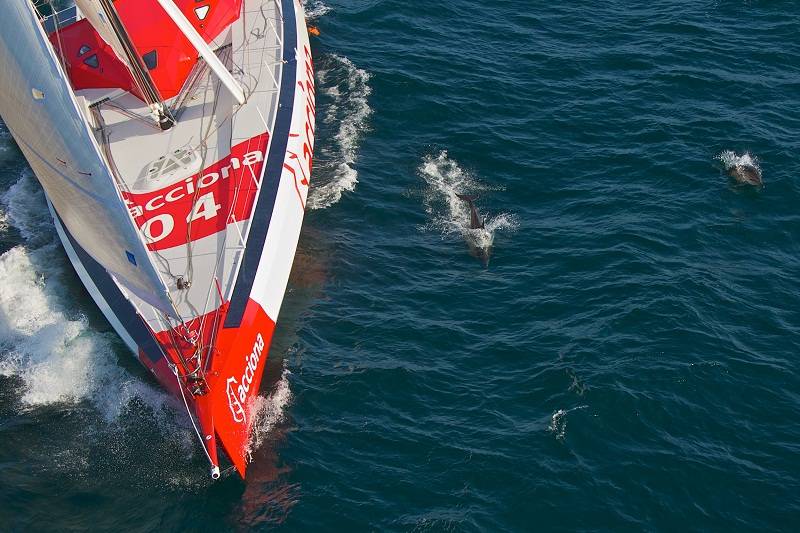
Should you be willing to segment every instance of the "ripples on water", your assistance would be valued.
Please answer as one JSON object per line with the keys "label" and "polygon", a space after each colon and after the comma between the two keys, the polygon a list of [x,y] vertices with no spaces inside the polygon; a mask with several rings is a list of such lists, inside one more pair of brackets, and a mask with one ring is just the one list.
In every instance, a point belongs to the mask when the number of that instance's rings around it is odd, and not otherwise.
{"label": "ripples on water", "polygon": [[[797,353],[800,347],[798,240],[797,90],[800,16],[794,2],[561,3],[459,0],[435,7],[413,1],[310,2],[322,34],[314,42],[319,92],[317,160],[309,203],[330,208],[309,211],[280,328],[266,392],[281,409],[266,409],[249,481],[207,482],[202,457],[191,458],[191,435],[145,392],[110,418],[125,423],[85,422],[103,418],[102,381],[149,391],[150,386],[88,303],[75,310],[63,302],[84,300],[61,255],[55,268],[40,249],[53,243],[27,244],[23,225],[8,201],[0,267],[21,287],[0,293],[3,312],[0,429],[4,437],[2,502],[13,502],[14,524],[42,523],[40,504],[47,501],[48,518],[117,527],[135,519],[161,529],[230,528],[449,530],[791,529],[799,518]],[[73,392],[49,388],[57,403],[29,404],[26,370],[53,359],[42,354],[70,354],[93,362],[91,376]],[[466,207],[452,198],[463,189],[480,194],[479,208],[493,221],[491,265],[485,270],[465,250]],[[751,153],[765,170],[766,188],[731,187],[718,155]],[[0,129],[5,190],[13,191],[24,166]],[[50,373],[68,376],[71,370],[55,364]],[[135,465],[150,465],[143,482]]]}

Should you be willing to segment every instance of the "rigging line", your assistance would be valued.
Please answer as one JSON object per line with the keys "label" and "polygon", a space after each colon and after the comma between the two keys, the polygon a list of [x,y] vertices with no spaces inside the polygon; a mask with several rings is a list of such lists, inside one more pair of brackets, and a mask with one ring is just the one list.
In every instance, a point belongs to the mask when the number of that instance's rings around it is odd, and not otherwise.
{"label": "rigging line", "polygon": [[193,67],[188,79],[181,91],[173,101],[173,113],[176,114],[176,120],[183,112],[185,107],[192,98],[194,98],[199,88],[198,86],[201,80],[204,79],[209,69],[207,64],[202,61],[197,61]]}
{"label": "rigging line", "polygon": [[211,458],[205,443],[195,422],[188,405],[184,390],[175,365],[169,364],[171,369],[176,378],[178,385],[178,387],[181,392],[182,397],[186,410],[196,434],[201,443],[201,445],[212,467],[216,466]]}
{"label": "rigging line", "polygon": [[[226,218],[226,228],[232,224],[236,230],[239,237],[240,244],[244,247],[246,240],[241,231],[237,221],[231,220],[241,187],[240,182],[236,182],[233,199],[230,209]],[[226,229],[222,242],[221,251],[218,255],[214,270],[215,279],[218,283],[218,275],[224,255],[227,250],[228,231]],[[213,286],[210,285],[207,294],[203,310],[203,317],[201,321],[201,328],[204,326]],[[220,302],[224,304],[224,298],[221,289],[218,285],[218,290],[220,298]],[[240,177],[244,176],[243,171]],[[254,172],[250,170],[254,177]],[[252,215],[252,209],[250,214]]]}
{"label": "rigging line", "polygon": [[[108,168],[111,174],[115,184],[120,191],[120,197],[122,197],[121,193],[124,189],[128,194],[132,194],[130,188],[127,184],[121,177],[113,157],[109,143],[108,133],[106,128],[99,105],[96,109],[96,117],[103,142],[103,151],[108,162]],[[182,323],[185,322],[177,306],[172,298],[171,293],[164,283],[166,289],[166,294],[175,315]],[[169,268],[169,263],[160,254],[156,254],[158,260],[166,270],[168,275],[172,275]],[[145,242],[150,241],[152,244],[152,239],[147,238],[143,231],[139,231],[139,234],[144,237]],[[134,225],[138,227],[130,212],[126,209]],[[168,318],[167,325],[172,324]]]}
{"label": "rigging line", "polygon": [[[163,268],[163,272],[173,279],[179,277],[172,273],[169,261],[157,250],[149,250],[153,256],[155,256]],[[168,297],[172,305],[180,325],[188,322],[179,311],[169,292]],[[219,126],[216,129],[207,131],[206,135],[200,139],[200,147],[207,147],[207,141],[211,134],[219,129]],[[130,189],[124,181],[118,179],[118,184],[128,192],[131,193]],[[223,124],[237,112],[233,111],[225,116],[220,123]],[[195,308],[193,311],[196,315],[200,315]],[[204,165],[205,154],[201,163]],[[168,320],[168,324],[172,324],[171,320]],[[210,294],[211,285],[208,290]],[[205,309],[202,314],[205,314]]]}
{"label": "rigging line", "polygon": [[[222,252],[219,254],[215,268],[215,275],[219,271],[221,264],[221,260],[226,249],[227,237],[228,237],[227,232],[223,238]],[[240,238],[240,242],[244,245],[245,238],[240,230],[238,223],[234,222],[234,225]],[[240,191],[240,187],[236,185],[234,196],[233,206],[235,205]],[[267,128],[267,132],[269,135],[269,142],[271,145],[272,137],[268,125],[261,114],[261,117]],[[209,287],[209,293],[207,296],[206,303],[204,307],[204,316],[209,304],[211,289]],[[272,108],[271,118],[274,119],[278,111],[278,107],[277,105]],[[277,90],[279,82],[272,76]],[[232,206],[228,215],[228,220],[233,212],[233,208]],[[284,62],[279,61],[272,67],[280,65]],[[265,62],[261,61],[260,64],[260,68],[263,68]],[[261,183],[256,183],[259,188]],[[282,69],[280,75],[282,78]]]}
{"label": "rigging line", "polygon": [[[170,338],[170,342],[185,372],[184,377],[188,377],[196,374],[199,368],[192,371],[190,369],[186,359],[185,359],[181,350],[178,345],[174,335],[176,331],[172,328],[168,327],[167,331]],[[182,336],[189,344],[194,345],[194,343],[190,342],[180,331],[176,332]],[[168,320],[167,325],[169,326],[170,324]]]}
{"label": "rigging line", "polygon": [[[224,303],[224,297],[219,284],[218,277],[224,256],[227,251],[228,231],[227,229],[232,223],[240,239],[240,245],[245,245],[245,240],[239,227],[239,223],[231,219],[235,205],[238,200],[238,196],[240,187],[235,184],[234,195],[230,208],[226,217],[226,230],[222,238],[222,242],[220,247],[221,251],[217,256],[213,273],[214,274],[220,299],[220,303]],[[201,327],[203,327],[206,319],[206,314],[210,303],[213,284],[210,284],[207,293],[202,315]]]}
{"label": "rigging line", "polygon": [[[191,239],[192,223],[194,220],[190,217],[186,232],[187,266],[186,275],[189,280],[193,278],[194,270],[192,248],[193,244]],[[203,155],[201,161],[201,176],[205,168],[205,162],[207,155],[207,141],[211,136],[211,134],[219,130],[221,126],[214,127],[213,121],[209,121],[208,127],[200,143]],[[214,105],[212,109],[212,116],[216,114],[217,107],[219,104],[219,93],[220,85],[218,81],[215,91]],[[194,213],[200,193],[199,188],[194,191],[192,198],[192,208],[190,213]],[[220,124],[224,124],[238,112],[238,109],[233,109]],[[232,49],[229,47],[225,54],[225,61],[232,61]],[[201,120],[200,129],[202,132],[205,116]],[[203,310],[204,316],[208,303],[208,298]],[[248,91],[247,96],[248,98],[254,91]],[[235,207],[235,200],[231,207],[232,211]],[[223,250],[220,255],[224,254],[224,247]],[[207,92],[203,96],[207,96]]]}
{"label": "rigging line", "polygon": [[141,116],[134,113],[120,106],[109,99],[109,100],[104,103],[106,107],[111,109],[127,117],[140,122],[144,125],[155,130],[161,131],[159,127],[153,123],[153,121]]}
{"label": "rigging line", "polygon": [[63,44],[61,38],[61,26],[59,17],[59,13],[54,8],[52,0],[48,0],[48,4],[52,12],[52,16],[54,17],[55,31],[58,43],[58,52],[64,69],[66,70],[67,66],[66,59],[63,50]]}
{"label": "rigging line", "polygon": [[[192,199],[192,206],[190,210],[190,217],[187,226],[186,241],[187,265],[185,273],[190,282],[193,278],[193,243],[191,237],[191,231],[193,220],[193,216],[199,196],[199,186],[194,192]],[[202,176],[205,169],[208,147],[207,141],[210,136],[214,121],[210,119],[204,136],[200,141],[201,159],[200,170],[197,176]],[[207,297],[202,314],[198,313],[194,306],[191,306],[195,314],[201,317],[198,329],[199,337],[202,344],[203,332],[205,328],[206,312],[206,308],[208,304],[208,299]],[[211,113],[211,117],[215,116],[220,97],[220,82],[218,81],[214,90],[214,99]],[[202,346],[198,352],[198,368],[202,367]],[[202,135],[205,118],[205,113],[201,118],[200,130]],[[208,90],[204,91],[204,101],[203,108],[207,104]],[[211,354],[211,348],[209,348],[209,353],[207,359],[210,362]],[[223,303],[221,299],[220,306]]]}
{"label": "rigging line", "polygon": [[[245,245],[245,240],[241,232],[237,221],[231,220],[238,197],[240,188],[238,181],[234,190],[234,195],[229,212],[226,217],[226,229],[222,241],[221,251],[217,254],[217,258],[214,270],[214,274],[220,300],[220,305],[224,304],[224,297],[219,286],[218,275],[222,261],[227,250],[226,246],[228,238],[228,227],[233,224],[239,236],[241,245]],[[204,326],[214,284],[210,284],[207,292],[206,299],[203,309],[201,324],[201,331]]]}
{"label": "rigging line", "polygon": [[[227,114],[223,120],[219,122],[220,126],[214,127],[213,121],[210,121],[205,133],[200,140],[200,145],[202,155],[200,176],[202,176],[208,151],[208,146],[207,142],[213,133],[219,130],[223,124],[237,114],[240,110],[232,107],[231,112]],[[201,317],[199,326],[197,330],[198,334],[198,338],[201,342],[205,328],[207,318],[206,313],[209,306],[212,286],[210,285],[202,313],[198,314],[192,305],[195,315]],[[187,276],[190,280],[193,275],[191,232],[191,219],[187,231],[187,259],[189,264],[187,270]],[[215,328],[212,332],[211,343],[208,349],[208,356],[205,363],[209,362],[213,353],[213,344],[216,339],[216,326],[219,323],[220,313],[216,312],[214,320]],[[214,271],[216,275],[219,271],[221,265],[221,261],[224,256],[226,250],[225,245],[227,241],[227,230],[223,238],[223,245],[221,250],[218,255]],[[234,199],[227,217],[226,222],[233,213],[240,192],[241,184],[236,181]],[[275,78],[272,71],[273,68],[283,63],[283,61],[279,61],[270,67],[270,74],[276,90],[279,88],[279,83]],[[246,99],[249,100],[250,95],[254,93],[259,84],[260,77],[251,76],[255,81],[254,87],[248,91]],[[202,357],[202,345],[196,354],[198,370],[202,368],[203,364]],[[215,113],[220,99],[217,96],[219,92],[219,82],[215,91],[215,95],[213,113]],[[194,212],[196,202],[199,197],[197,189],[193,196],[191,212]],[[234,63],[232,48],[227,49],[227,60]],[[252,177],[257,188],[260,188],[260,183],[257,182],[253,170],[250,169]],[[259,108],[259,113],[267,128],[267,133],[270,134],[270,142],[272,135],[266,122],[261,114]],[[259,64],[259,76],[266,64],[262,60]],[[204,107],[207,102],[208,90],[204,91]],[[240,240],[244,241],[237,223],[236,228],[240,235]],[[277,106],[273,106],[273,118],[277,113]],[[188,339],[182,334],[180,335],[191,344],[196,345]],[[188,323],[177,313],[184,325]],[[220,304],[225,303],[221,296]],[[203,126],[201,121],[200,131],[202,132]],[[283,42],[279,37],[277,42]],[[173,345],[175,346],[174,338],[172,338]],[[248,149],[250,146],[250,141],[248,141]],[[160,257],[160,253],[154,252]],[[246,73],[240,68],[243,74]],[[267,49],[262,49],[263,53]],[[171,295],[169,300],[172,302]]]}
{"label": "rigging line", "polygon": [[[208,149],[207,140],[211,137],[213,121],[209,121],[209,126],[204,136],[202,132],[206,114],[202,114],[200,127],[201,137],[198,145],[201,155],[200,170],[198,175],[201,176],[204,170],[208,153]],[[186,242],[187,254],[187,267],[184,274],[191,283],[193,276],[193,259],[191,235],[192,221],[191,216],[187,226]],[[171,268],[167,259],[157,250],[151,250],[152,253],[157,256],[168,273],[174,280],[179,277],[171,273]],[[190,215],[194,213],[199,195],[199,187],[194,192],[192,198],[192,206],[190,211]],[[214,94],[214,105],[212,109],[212,116],[215,114],[218,102],[219,85],[217,85]],[[191,309],[192,314],[199,315],[197,310],[187,298],[185,302]],[[208,102],[208,85],[204,93],[204,97],[203,108]],[[177,310],[177,306],[175,306],[177,315],[183,325],[187,322]],[[172,301],[170,290],[169,300]]]}
{"label": "rigging line", "polygon": [[[213,132],[220,128],[212,130],[214,122],[210,120],[205,133],[203,133],[203,125],[206,115],[202,114],[199,128],[201,135],[198,146],[201,152],[201,162],[198,176],[201,176],[205,170],[205,165],[208,152],[208,147],[207,142]],[[191,216],[187,225],[186,239],[187,255],[187,268],[185,272],[187,279],[191,280],[193,276],[193,257],[192,250],[191,229],[193,221]],[[214,92],[214,100],[211,112],[211,117],[215,116],[220,97],[220,82],[218,79]],[[192,206],[189,215],[193,214],[196,207],[196,203],[200,192],[198,187],[194,192],[192,198]],[[204,93],[204,97],[203,108],[208,102],[208,85]],[[221,124],[225,122],[233,113],[225,117]],[[209,80],[214,79],[209,75]]]}
{"label": "rigging line", "polygon": [[[199,139],[198,144],[206,142],[211,136],[213,134],[220,130],[222,126],[238,113],[241,109],[234,109],[232,108],[231,112],[225,115],[222,119],[217,121],[219,125],[215,127],[213,125],[209,125],[209,128],[204,136]],[[245,90],[245,94],[248,99],[255,91],[255,86],[252,90],[248,87],[243,87]],[[251,75],[254,79],[256,78]],[[258,85],[256,82],[256,87]]]}
{"label": "rigging line", "polygon": [[205,372],[211,360],[213,353],[215,350],[215,345],[219,330],[220,319],[222,315],[223,298],[218,278],[215,275],[214,280],[221,302],[220,307],[216,310],[214,322],[212,326],[211,336],[208,345],[208,356],[202,370]]}
{"label": "rigging line", "polygon": [[[220,287],[219,286],[218,275],[222,261],[227,250],[226,246],[228,238],[228,227],[233,224],[239,236],[241,245],[245,245],[245,240],[239,228],[238,222],[234,219],[232,220],[233,214],[238,201],[239,194],[241,187],[240,183],[244,173],[242,168],[239,181],[236,180],[235,175],[231,178],[234,183],[234,195],[230,205],[229,210],[226,216],[226,230],[222,239],[222,245],[218,254],[214,270],[214,274],[220,299],[220,304],[224,303],[224,298]],[[201,328],[205,326],[206,314],[210,302],[213,285],[210,284],[206,297],[206,301],[204,305],[201,323]],[[248,149],[250,146],[250,141],[248,141]],[[253,173],[252,169],[249,170]]]}
{"label": "rigging line", "polygon": [[[219,126],[214,127],[214,121],[210,122],[206,131],[200,141],[201,152],[202,156],[201,161],[201,168],[205,168],[205,161],[208,149],[207,142],[211,135],[216,132],[228,121],[241,110],[232,108],[230,112],[222,120],[218,121]],[[183,317],[171,295],[169,290],[167,295],[175,313],[177,318],[181,324],[186,324],[187,320]],[[170,273],[170,268],[169,263],[158,251],[150,250],[153,254],[159,258],[159,261],[165,269],[167,274],[174,279],[176,276]],[[191,244],[191,240],[187,238],[187,254],[189,265],[187,272],[187,276],[193,275],[193,270]],[[253,87],[245,87],[247,100],[254,93],[259,84],[259,79],[251,75],[249,76],[254,79],[255,83]],[[243,69],[233,60],[233,55],[232,48],[229,47],[227,60],[237,67],[244,75],[247,75]],[[217,264],[215,268],[215,272],[219,272],[221,258],[224,256],[225,249],[223,245],[223,250],[219,253]],[[199,196],[198,191],[193,194],[192,212],[196,204],[196,201]],[[130,194],[130,189],[125,182],[120,183]],[[187,231],[187,237],[191,236],[191,223]],[[207,299],[202,315],[204,315],[209,303]],[[214,112],[215,111],[219,100],[215,98]],[[273,115],[277,112],[277,106],[274,106]],[[259,66],[262,70],[264,65],[263,60]],[[227,241],[227,234],[225,235],[223,243]],[[244,43],[241,48],[247,48]],[[207,99],[207,90],[204,95]],[[218,86],[216,92],[220,92]],[[168,325],[172,321],[168,319]],[[278,42],[282,42],[281,38]],[[274,82],[274,76],[270,76],[272,77]],[[202,123],[201,125],[201,133],[202,131]],[[209,289],[209,297],[211,291]],[[275,88],[278,88],[277,83]]]}
{"label": "rigging line", "polygon": [[169,129],[174,123],[170,110],[163,100],[159,91],[135,45],[132,40],[114,5],[112,0],[98,0],[108,24],[113,30],[118,42],[122,47],[127,60],[129,74],[140,82],[141,95],[151,109],[160,127],[165,130]]}
{"label": "rigging line", "polygon": [[[185,273],[190,282],[193,276],[193,245],[191,237],[191,231],[193,223],[197,200],[200,195],[200,189],[198,186],[193,193],[189,219],[187,226],[186,235],[187,265]],[[204,137],[201,137],[200,147],[201,153],[201,162],[198,176],[202,177],[205,170],[206,160],[208,153],[208,146],[206,141],[210,137],[209,133],[214,121],[210,120]],[[211,111],[211,116],[214,117],[220,98],[220,86],[221,82],[217,81],[214,91],[214,99]],[[201,116],[199,129],[202,136],[206,113]],[[207,102],[208,90],[204,95],[204,108]]]}

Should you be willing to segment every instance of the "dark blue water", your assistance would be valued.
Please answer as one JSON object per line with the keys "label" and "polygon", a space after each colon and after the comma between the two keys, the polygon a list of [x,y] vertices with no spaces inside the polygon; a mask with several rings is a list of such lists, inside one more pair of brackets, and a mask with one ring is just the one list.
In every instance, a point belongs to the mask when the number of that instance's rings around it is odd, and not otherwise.
{"label": "dark blue water", "polygon": [[[212,483],[182,413],[140,370],[83,291],[56,243],[37,185],[4,129],[0,130],[3,207],[0,312],[0,530],[329,530],[468,531],[529,530],[794,530],[800,522],[800,285],[800,163],[800,12],[794,1],[527,2],[460,0],[445,2],[327,0],[310,3],[322,35],[314,40],[320,90],[317,162],[309,211],[264,385],[264,404],[249,477]],[[727,151],[749,155],[763,171],[763,188],[739,186],[726,176]],[[475,193],[487,229],[470,231],[468,211],[455,193]],[[491,249],[488,269],[474,257]]]}

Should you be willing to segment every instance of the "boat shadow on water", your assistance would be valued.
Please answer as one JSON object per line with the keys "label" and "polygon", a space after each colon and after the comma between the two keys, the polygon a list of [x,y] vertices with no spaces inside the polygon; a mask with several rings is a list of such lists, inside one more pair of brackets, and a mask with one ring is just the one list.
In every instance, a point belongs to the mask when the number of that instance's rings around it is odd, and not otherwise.
{"label": "boat shadow on water", "polygon": [[294,505],[301,499],[300,485],[291,479],[292,466],[281,459],[280,450],[290,433],[293,426],[289,409],[292,403],[291,370],[301,368],[304,350],[300,336],[305,320],[315,301],[321,297],[328,278],[328,266],[331,250],[324,234],[307,224],[301,235],[280,317],[281,326],[273,339],[272,352],[264,371],[259,405],[255,409],[250,453],[252,459],[240,498],[236,502],[231,516],[236,516],[236,523],[248,529],[269,525],[278,525],[285,521]]}

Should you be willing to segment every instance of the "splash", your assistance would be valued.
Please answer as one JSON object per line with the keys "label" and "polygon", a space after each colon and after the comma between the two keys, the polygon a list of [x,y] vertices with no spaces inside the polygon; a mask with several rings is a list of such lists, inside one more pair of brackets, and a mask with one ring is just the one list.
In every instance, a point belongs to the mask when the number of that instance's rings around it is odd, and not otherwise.
{"label": "splash", "polygon": [[[23,237],[24,243],[0,255],[0,275],[4,281],[0,294],[0,376],[13,378],[8,382],[17,384],[20,413],[50,405],[68,409],[79,404],[92,406],[84,426],[65,436],[58,454],[42,454],[50,459],[47,466],[81,477],[91,468],[95,476],[116,476],[120,471],[131,474],[138,484],[162,483],[166,472],[170,483],[183,487],[203,486],[209,479],[189,459],[201,460],[202,454],[182,405],[169,394],[132,376],[118,364],[118,357],[131,357],[114,333],[95,330],[81,312],[74,310],[70,266],[62,252],[41,189],[27,169],[2,198],[2,218]],[[256,446],[282,417],[283,406],[290,400],[288,381],[285,375],[273,394],[258,405],[255,414],[254,442]],[[49,441],[43,440],[30,445],[47,448]],[[140,445],[143,433],[148,444]],[[143,461],[152,467],[142,469]]]}
{"label": "splash", "polygon": [[11,145],[11,136],[4,123],[0,121],[0,153],[5,152],[9,150]]}
{"label": "splash", "polygon": [[755,168],[760,172],[761,172],[758,159],[750,153],[746,152],[741,155],[737,155],[734,151],[727,150],[720,153],[717,158],[724,166],[726,171],[738,166],[751,166]]}
{"label": "splash", "polygon": [[274,427],[283,420],[285,408],[292,398],[289,382],[290,371],[286,368],[269,397],[257,396],[250,406],[248,417],[251,421],[251,435],[247,447],[248,461],[252,456],[252,452],[258,449],[269,435]]}
{"label": "splash", "polygon": [[371,90],[369,84],[370,74],[354,65],[348,58],[334,54],[324,58],[317,73],[320,92],[329,102],[324,117],[325,124],[338,125],[330,146],[319,146],[317,153],[317,167],[307,204],[310,209],[321,209],[329,207],[340,200],[344,192],[353,192],[358,182],[358,173],[354,166],[357,160],[359,145],[368,127],[368,120],[372,113],[368,100]]}
{"label": "splash", "polygon": [[560,409],[553,413],[550,423],[548,427],[548,431],[554,434],[556,439],[563,442],[566,436],[567,422],[567,414],[574,411],[588,408],[588,405],[582,405],[566,410]]}
{"label": "splash", "polygon": [[0,255],[0,275],[4,281],[0,294],[0,375],[17,377],[21,382],[20,399],[24,407],[28,408],[56,403],[90,401],[107,421],[115,421],[134,396],[155,409],[161,409],[167,397],[128,375],[117,365],[114,336],[94,330],[82,314],[70,312],[68,288],[64,284],[67,265],[61,254],[43,194],[27,169],[3,197],[4,210],[3,219],[19,231],[25,242]]}
{"label": "splash", "polygon": [[470,247],[488,253],[492,248],[496,234],[501,231],[514,231],[519,227],[515,215],[508,213],[501,213],[484,218],[484,228],[470,229],[470,210],[467,203],[458,198],[457,194],[478,194],[485,192],[498,191],[503,189],[485,185],[464,169],[455,161],[450,158],[447,151],[442,151],[437,155],[425,156],[419,170],[419,174],[426,182],[428,186],[424,199],[426,211],[432,219],[425,228],[440,232],[444,236],[456,235],[462,237]]}
{"label": "splash", "polygon": [[320,0],[305,0],[303,3],[306,19],[311,20],[316,19],[326,14],[332,10],[332,9]]}

